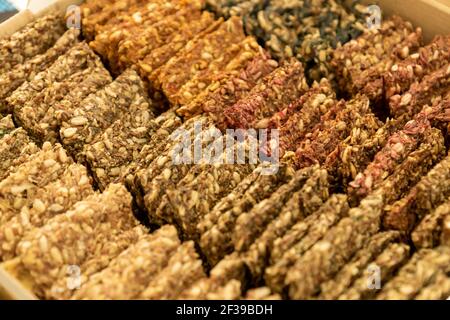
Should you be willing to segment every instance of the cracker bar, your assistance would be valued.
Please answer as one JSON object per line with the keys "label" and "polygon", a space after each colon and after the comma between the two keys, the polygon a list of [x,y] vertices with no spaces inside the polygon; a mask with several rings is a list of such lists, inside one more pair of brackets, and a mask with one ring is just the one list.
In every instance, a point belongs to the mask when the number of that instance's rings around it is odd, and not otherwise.
{"label": "cracker bar", "polygon": [[250,91],[249,95],[242,99],[232,106],[228,107],[224,112],[228,126],[232,128],[253,128],[258,127],[258,122],[266,118],[270,118],[274,113],[279,111],[283,108],[306,92],[308,86],[304,77],[304,70],[302,64],[294,59],[286,60],[282,65],[267,76],[257,85]]}
{"label": "cracker bar", "polygon": [[33,142],[23,128],[18,128],[3,137],[0,141],[0,181],[4,179],[11,173],[15,171],[17,167],[26,162],[31,155],[36,153],[40,150],[38,146]]}
{"label": "cracker bar", "polygon": [[143,146],[150,140],[150,135],[155,128],[148,127],[153,124],[150,120],[154,117],[153,113],[147,100],[141,96],[137,96],[130,106],[130,113],[125,115],[122,119],[115,122],[101,135],[98,142],[85,146],[83,152],[85,155],[98,186],[102,191],[110,183],[115,183],[122,182],[126,173],[127,168],[130,162],[134,162]]}
{"label": "cracker bar", "polygon": [[88,281],[74,294],[73,299],[96,299],[105,300],[130,299],[137,298],[146,288],[149,283],[158,276],[159,272],[163,271],[168,264],[172,255],[175,253],[180,244],[176,230],[173,226],[167,225],[151,234],[144,236],[136,243],[131,246],[110,262],[110,263],[105,269],[90,277]]}
{"label": "cracker bar", "polygon": [[186,289],[199,279],[206,277],[206,275],[203,269],[202,262],[199,258],[194,247],[194,242],[188,241],[180,245],[176,251],[171,257],[166,267],[148,284],[146,289],[140,294],[139,299],[162,300],[174,300]]}
{"label": "cracker bar", "polygon": [[332,300],[336,299],[357,279],[364,271],[370,262],[374,259],[391,243],[397,241],[400,237],[400,233],[395,231],[387,231],[374,235],[363,248],[358,251],[355,255],[336,275],[333,279],[326,282],[321,285],[321,291],[319,298],[327,300]]}
{"label": "cracker bar", "polygon": [[198,20],[201,16],[201,12],[196,8],[192,8],[186,7],[173,14],[168,16],[152,25],[142,29],[138,32],[130,35],[120,43],[118,47],[119,65],[122,70],[127,68],[141,60],[153,50],[171,42],[178,30],[189,21]]}
{"label": "cracker bar", "polygon": [[[397,167],[391,176],[390,176],[382,183],[377,191],[384,194],[384,200],[387,206],[384,211],[389,211],[391,204],[399,199],[407,193],[410,189],[411,185],[418,183],[422,176],[426,174],[432,167],[444,157],[446,151],[442,134],[438,129],[434,128],[425,133],[424,142],[406,158],[404,162]],[[402,222],[392,221],[393,229],[406,230],[407,226],[399,228],[395,225],[401,225]]]}
{"label": "cracker bar", "polygon": [[407,92],[402,95],[396,95],[391,97],[389,106],[391,113],[395,116],[406,114],[412,116],[421,111],[423,106],[431,103],[435,97],[438,97],[448,92],[450,88],[450,63],[449,63],[441,68],[423,77],[421,81],[413,83]]}
{"label": "cracker bar", "polygon": [[442,228],[441,243],[443,245],[449,246],[450,244],[450,219],[448,214],[447,216],[443,222],[442,224]]}
{"label": "cracker bar", "polygon": [[21,64],[17,65],[7,72],[0,74],[0,111],[12,111],[6,104],[4,100],[26,81],[31,81],[35,76],[49,67],[56,61],[59,56],[63,55],[72,47],[77,43],[80,32],[78,29],[68,29],[56,42],[54,46],[49,49],[44,53],[37,55],[34,57]]}
{"label": "cracker bar", "polygon": [[44,88],[21,106],[15,106],[14,117],[19,126],[21,126],[25,129],[35,138],[37,138],[33,133],[34,127],[41,125],[40,120],[46,113],[50,107],[58,104],[62,99],[79,85],[86,77],[90,75],[93,69],[88,68],[77,72],[76,72],[65,79],[53,82],[52,85]]}
{"label": "cracker bar", "polygon": [[448,247],[442,246],[435,249],[423,249],[416,252],[406,265],[400,269],[396,276],[383,287],[380,294],[375,297],[380,300],[407,300],[415,297],[420,292],[424,285],[426,286],[428,283],[442,271],[448,271],[448,267],[450,264],[450,248]]}
{"label": "cracker bar", "polygon": [[220,56],[225,49],[233,43],[238,43],[245,38],[240,18],[232,18],[225,22],[216,30],[206,35],[202,38],[189,42],[177,55],[164,65],[159,76],[159,81],[162,85],[162,89],[170,102],[185,83],[199,72],[204,69],[216,58]]}
{"label": "cracker bar", "polygon": [[[177,104],[183,106],[191,102],[212,83],[215,79],[219,79],[222,77],[226,77],[226,74],[233,71],[238,71],[245,67],[248,62],[261,53],[262,49],[257,42],[255,38],[251,37],[247,37],[239,43],[233,43],[227,48],[223,52],[219,57],[211,61],[211,62],[206,69],[202,70],[182,86],[176,98]],[[178,110],[179,114],[183,115],[183,107]]]}
{"label": "cracker bar", "polygon": [[255,239],[258,236],[263,232],[265,228],[273,219],[279,215],[280,211],[284,205],[294,193],[302,188],[311,175],[317,168],[313,168],[297,171],[289,182],[279,187],[269,198],[265,199],[257,204],[249,211],[239,216],[237,220],[234,232],[232,237],[235,248],[238,251],[243,251],[247,249]]}
{"label": "cracker bar", "polygon": [[65,31],[65,22],[62,16],[58,13],[51,13],[28,24],[23,28],[7,38],[0,40],[0,59],[3,63],[0,67],[0,74],[10,70],[16,65],[25,63],[28,59],[45,52],[46,50],[50,48]]}
{"label": "cracker bar", "polygon": [[11,115],[10,115],[3,117],[2,118],[0,114],[0,139],[1,139],[6,135],[10,133],[15,129],[15,126]]}
{"label": "cracker bar", "polygon": [[[384,286],[395,274],[398,269],[410,259],[410,248],[407,244],[401,243],[392,243],[370,263],[359,278],[354,281],[353,285],[337,298],[340,300],[360,300],[373,299],[376,294],[378,293],[381,288],[377,288],[373,280],[379,280],[381,286]],[[374,274],[374,271],[379,271],[379,273]]]}
{"label": "cracker bar", "polygon": [[134,70],[130,69],[126,71],[113,82],[102,89],[84,99],[80,104],[78,109],[73,110],[69,110],[62,116],[66,119],[62,124],[60,134],[62,142],[71,152],[75,154],[81,151],[84,144],[88,144],[93,142],[95,138],[99,135],[117,119],[125,115],[128,111],[129,107],[136,95],[146,96],[144,86],[140,78]]}
{"label": "cracker bar", "polygon": [[447,178],[450,176],[450,156],[448,156],[440,162],[414,186],[406,197],[394,204],[387,214],[384,220],[385,225],[402,227],[407,229],[411,227],[415,221],[420,222],[428,213],[446,200],[450,195],[450,185]]}
{"label": "cracker bar", "polygon": [[243,253],[246,265],[249,267],[253,277],[257,279],[262,277],[266,265],[269,261],[271,249],[275,240],[282,237],[298,222],[306,218],[318,210],[328,198],[329,194],[329,190],[328,176],[326,170],[321,169],[317,169],[306,182],[304,186],[289,199],[281,210],[279,215],[272,220],[261,234],[250,246],[247,251]]}
{"label": "cracker bar", "polygon": [[343,219],[334,227],[325,234],[323,239],[318,242],[302,256],[297,261],[288,274],[285,281],[289,288],[289,297],[293,299],[304,299],[313,296],[319,292],[321,283],[331,278],[353,255],[356,251],[360,249],[369,238],[379,230],[381,212],[383,202],[380,196],[366,197],[361,203],[360,206],[349,211],[349,217]]}
{"label": "cracker bar", "polygon": [[11,218],[8,222],[0,226],[0,240],[2,244],[0,247],[0,259],[5,261],[14,258],[17,244],[29,231],[36,227],[41,227],[48,222],[51,218],[68,210],[77,202],[92,194],[93,194],[92,184],[85,167],[78,164],[72,164],[63,172],[61,177],[55,181],[36,191],[32,203],[28,206],[22,207],[20,213]]}
{"label": "cracker bar", "polygon": [[134,227],[138,224],[132,213],[131,204],[131,196],[122,185],[111,185],[104,193],[93,195],[75,204],[72,209],[51,219],[46,225],[29,233],[18,245],[17,253],[20,259],[20,268],[26,271],[33,279],[34,284],[33,292],[41,297],[51,295],[51,287],[58,278],[66,278],[67,265],[78,265],[81,269],[84,264],[97,255],[105,255],[104,258],[108,260],[112,258],[105,249],[109,248],[109,242],[113,242],[120,237],[121,233]]}
{"label": "cracker bar", "polygon": [[211,228],[201,235],[200,245],[209,262],[214,265],[222,258],[233,250],[233,231],[236,225],[239,216],[249,211],[256,205],[265,199],[269,198],[278,188],[292,179],[294,175],[294,170],[286,165],[282,165],[279,169],[277,173],[273,175],[261,175],[260,171],[261,167],[249,175],[249,180],[246,178],[234,189],[238,192],[233,192],[228,196],[222,199],[212,210],[211,215],[216,215],[214,224],[211,224]]}
{"label": "cracker bar", "polygon": [[270,249],[270,266],[265,271],[264,277],[267,285],[276,292],[281,293],[286,286],[285,281],[286,276],[297,260],[317,242],[343,217],[347,216],[349,209],[346,195],[332,195],[317,211],[302,221],[297,222],[286,234],[276,239]]}
{"label": "cracker bar", "polygon": [[[351,133],[351,128],[361,121],[363,117],[369,113],[369,100],[364,96],[360,96],[343,105],[343,102],[339,102],[337,108],[340,109],[334,119],[322,123],[312,132],[311,137],[302,142],[296,152],[296,165],[300,168],[306,167],[317,163],[319,164],[323,164],[330,153],[338,146],[339,142],[345,139]],[[342,108],[338,107],[342,104]]]}
{"label": "cracker bar", "polygon": [[46,112],[39,121],[39,123],[32,128],[33,135],[40,141],[57,141],[59,138],[59,128],[71,110],[75,110],[86,97],[96,92],[112,82],[112,79],[108,71],[103,66],[99,68],[89,69],[90,73],[71,90],[64,98],[53,105],[49,106]]}
{"label": "cracker bar", "polygon": [[98,67],[102,66],[100,59],[96,56],[86,43],[82,42],[74,46],[63,55],[58,58],[51,66],[34,77],[31,81],[23,83],[20,87],[11,94],[6,100],[10,107],[18,110],[22,108],[25,103],[30,100],[42,90],[56,82],[60,82],[75,73],[90,67]]}
{"label": "cracker bar", "polygon": [[433,281],[421,289],[419,293],[414,297],[414,300],[444,300],[449,298],[450,292],[450,277],[443,272],[439,272],[435,277]]}
{"label": "cracker bar", "polygon": [[440,239],[442,231],[442,227],[446,225],[444,222],[447,216],[450,215],[450,205],[447,201],[432,211],[423,218],[411,233],[411,237],[414,244],[416,248],[432,248],[436,246],[440,243]]}
{"label": "cracker bar", "polygon": [[299,142],[318,124],[322,116],[326,114],[337,102],[335,99],[335,95],[327,81],[322,81],[318,87],[309,90],[299,99],[294,102],[285,109],[274,115],[270,120],[269,127],[279,128],[279,137],[280,155],[282,155],[287,151],[294,151]]}
{"label": "cracker bar", "polygon": [[200,96],[185,108],[192,110],[198,108],[206,112],[215,121],[217,126],[223,130],[226,126],[223,114],[227,107],[230,107],[243,98],[261,81],[278,67],[278,63],[274,60],[270,59],[270,57],[265,51],[248,63],[244,69],[236,75],[232,74],[228,80],[224,79],[219,81],[214,81],[206,90],[206,97]]}
{"label": "cracker bar", "polygon": [[52,146],[50,143],[44,143],[42,150],[30,158],[30,160],[20,165],[16,170],[0,183],[0,224],[2,225],[8,222],[15,216],[19,214],[21,209],[27,206],[31,206],[39,189],[58,179],[73,161],[66,153],[66,151],[59,145]]}
{"label": "cracker bar", "polygon": [[400,164],[417,146],[423,138],[424,132],[430,128],[430,122],[424,117],[416,117],[415,119],[407,123],[403,129],[391,135],[386,144],[376,155],[374,159],[366,168],[363,172],[358,173],[354,181],[349,184],[348,192],[351,197],[352,202],[357,199],[360,199],[366,195],[372,190],[394,170],[396,165]]}
{"label": "cracker bar", "polygon": [[393,65],[391,69],[385,74],[384,79],[386,90],[386,98],[389,99],[395,95],[400,95],[406,92],[414,82],[419,81],[425,76],[439,69],[450,62],[450,36],[441,36],[439,35],[434,38],[432,42],[426,46],[419,48],[418,52],[410,55],[407,59],[397,64]]}

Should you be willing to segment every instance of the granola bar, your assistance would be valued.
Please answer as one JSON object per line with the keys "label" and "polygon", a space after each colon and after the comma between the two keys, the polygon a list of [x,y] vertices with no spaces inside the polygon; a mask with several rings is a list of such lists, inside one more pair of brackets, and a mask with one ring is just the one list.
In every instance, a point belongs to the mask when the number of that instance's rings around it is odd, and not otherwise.
{"label": "granola bar", "polygon": [[448,267],[450,264],[450,254],[449,247],[442,246],[435,249],[424,249],[417,251],[405,266],[401,268],[395,277],[384,286],[380,293],[376,297],[376,299],[383,300],[407,300],[415,297],[420,292],[424,285],[426,286],[428,283],[442,271],[448,271]]}
{"label": "granola bar", "polygon": [[336,299],[349,288],[352,284],[364,271],[371,261],[393,242],[397,241],[400,237],[400,233],[395,231],[388,231],[377,234],[370,238],[367,244],[357,252],[353,258],[339,271],[333,279],[323,283],[321,286],[321,292],[319,296],[320,299],[331,300]]}
{"label": "granola bar", "polygon": [[83,34],[85,38],[89,41],[95,39],[96,31],[101,25],[105,25],[110,19],[123,13],[128,11],[131,6],[145,2],[141,0],[118,0],[120,1],[108,2],[100,2],[93,6],[89,4],[86,6],[83,5],[81,9],[83,14],[82,22],[83,28]]}
{"label": "granola bar", "polygon": [[138,33],[132,34],[124,40],[120,42],[118,48],[119,64],[120,68],[125,69],[141,60],[153,50],[166,44],[170,43],[175,34],[188,22],[200,19],[202,13],[196,8],[191,8],[187,7],[163,19],[148,27],[143,29]]}
{"label": "granola bar", "polygon": [[78,29],[68,29],[56,42],[54,46],[49,49],[44,53],[37,55],[34,57],[21,64],[17,65],[7,72],[0,74],[0,111],[6,111],[10,112],[13,111],[9,108],[4,100],[26,81],[30,81],[38,74],[53,64],[58,57],[65,54],[67,51],[77,43],[80,32]]}
{"label": "granola bar", "polygon": [[142,148],[138,156],[138,160],[127,169],[126,176],[126,184],[135,196],[138,206],[145,211],[145,204],[144,197],[148,192],[149,188],[147,186],[151,184],[153,179],[163,171],[163,166],[170,161],[171,151],[180,140],[176,138],[177,129],[186,130],[192,134],[195,121],[202,121],[200,117],[186,121],[183,125],[180,118],[178,118],[173,110],[169,110],[164,114],[156,118],[155,121],[159,121],[160,117],[164,121],[160,127],[152,136],[148,144]]}
{"label": "granola bar", "polygon": [[322,116],[326,114],[337,102],[335,99],[335,94],[331,90],[328,81],[322,81],[319,87],[310,89],[299,99],[294,102],[285,109],[274,115],[270,120],[268,128],[279,128],[279,144],[281,157],[286,151],[294,151],[299,142],[318,124]]}
{"label": "granola bar", "polygon": [[132,162],[134,162],[143,146],[148,142],[152,133],[156,129],[148,126],[154,124],[150,121],[154,116],[149,103],[143,96],[137,96],[130,106],[130,113],[124,116],[122,119],[115,122],[101,135],[98,142],[85,146],[83,152],[96,181],[98,186],[102,191],[110,183],[114,183],[123,182],[127,167]]}
{"label": "granola bar", "polygon": [[138,63],[141,71],[141,75],[149,80],[150,84],[154,81],[156,71],[166,63],[181,50],[185,47],[187,43],[191,40],[215,30],[219,25],[221,21],[215,21],[213,15],[208,12],[203,12],[201,16],[198,20],[188,22],[185,28],[181,28],[173,37],[170,42],[160,47],[153,50]]}
{"label": "granola bar", "polygon": [[442,227],[441,244],[444,245],[449,246],[450,244],[450,215],[447,215],[447,216],[443,222]]}
{"label": "granola bar", "polygon": [[162,85],[162,90],[168,98],[169,102],[175,102],[176,95],[184,84],[191,79],[198,73],[207,68],[210,63],[221,55],[225,49],[232,44],[236,44],[242,41],[245,37],[242,26],[242,21],[238,18],[232,18],[221,24],[218,29],[206,35],[202,38],[189,42],[178,54],[162,67],[159,77],[159,81]]}
{"label": "granola bar", "polygon": [[[440,130],[434,128],[424,133],[425,135],[424,140],[417,149],[410,154],[394,171],[392,175],[387,178],[380,186],[376,192],[380,192],[384,194],[384,200],[387,206],[384,210],[389,212],[391,204],[399,199],[403,196],[410,190],[410,186],[418,183],[422,176],[426,174],[431,168],[445,156],[446,149],[445,148],[444,139]],[[400,230],[405,230],[408,228],[400,228]],[[392,227],[396,230],[396,226]],[[396,221],[392,222],[395,225]]]}
{"label": "granola bar", "polygon": [[106,60],[108,61],[114,73],[120,73],[120,68],[118,64],[119,57],[118,52],[118,48],[121,42],[129,38],[134,34],[141,32],[144,28],[149,27],[163,17],[173,14],[184,5],[177,1],[169,1],[165,3],[161,1],[155,1],[142,6],[118,16],[115,23],[112,18],[109,23],[103,26],[97,28],[97,33],[94,40],[89,45]]}
{"label": "granola bar", "polygon": [[411,237],[415,247],[419,249],[424,248],[432,248],[438,245],[441,239],[442,228],[445,224],[444,221],[446,217],[450,214],[450,205],[447,201],[432,211],[424,217],[411,233]]}
{"label": "granola bar", "polygon": [[217,15],[222,16],[227,18],[231,16],[242,16],[251,11],[258,5],[261,6],[263,1],[259,0],[252,0],[248,1],[242,0],[226,0],[228,1],[220,0],[206,0],[206,8],[216,13]]}
{"label": "granola bar", "polygon": [[374,30],[367,30],[358,38],[349,42],[336,50],[333,54],[333,58],[331,64],[334,68],[338,77],[339,85],[351,94],[362,93],[366,94],[372,100],[378,100],[384,95],[383,76],[396,62],[406,58],[412,53],[418,50],[420,46],[422,38],[422,30],[419,28],[414,29],[411,23],[405,21],[398,16],[392,16],[391,18],[383,22],[380,29]]}
{"label": "granola bar", "polygon": [[44,143],[41,151],[39,152],[28,161],[19,166],[14,173],[10,174],[7,178],[0,182],[0,226],[6,223],[19,214],[21,209],[27,206],[31,206],[39,189],[44,187],[61,176],[67,168],[73,161],[68,156],[63,148],[59,145],[52,146],[50,143]]}
{"label": "granola bar", "polygon": [[[198,46],[202,39],[211,34],[218,31],[218,29],[223,28],[224,19],[213,20],[207,25],[208,20],[213,18],[209,16],[206,16],[204,11],[201,18],[195,21],[189,21],[186,26],[173,35],[172,41],[158,48],[156,48],[151,52],[140,62],[138,64],[142,72],[142,76],[147,79],[151,86],[150,87],[153,91],[154,95],[160,94],[162,89],[162,84],[160,76],[166,69],[166,64],[175,62],[174,60],[179,59],[182,54],[189,54],[195,46]],[[192,34],[184,35],[182,33],[189,29]],[[193,32],[197,30],[198,28],[198,32]]]}
{"label": "granola bar", "polygon": [[10,107],[11,108],[18,109],[22,108],[24,104],[45,88],[52,85],[55,82],[60,82],[75,73],[90,67],[98,67],[102,66],[100,59],[96,56],[86,43],[82,42],[74,46],[68,51],[57,59],[51,66],[34,77],[31,81],[23,83],[20,87],[11,94],[6,100]]}
{"label": "granola bar", "polygon": [[390,110],[392,115],[397,116],[407,114],[411,116],[421,111],[423,106],[431,103],[434,97],[438,97],[448,92],[450,87],[450,63],[449,63],[441,68],[423,77],[420,82],[414,82],[409,89],[409,90],[402,95],[396,95],[391,97],[390,102]]}
{"label": "granola bar", "polygon": [[449,298],[450,292],[450,279],[445,272],[439,272],[435,277],[433,281],[421,289],[419,293],[414,297],[414,300],[444,300]]}
{"label": "granola bar", "polygon": [[33,292],[40,296],[46,296],[51,294],[51,287],[58,278],[66,277],[66,269],[68,265],[77,265],[81,267],[86,262],[98,254],[103,254],[105,259],[111,260],[103,250],[107,247],[109,242],[113,242],[120,237],[121,233],[134,227],[138,224],[132,213],[131,204],[131,196],[122,185],[112,185],[103,193],[90,196],[84,200],[76,203],[72,209],[51,219],[45,226],[30,233],[18,244],[17,252],[20,260],[20,269],[25,270],[33,279],[34,284]]}
{"label": "granola bar", "polygon": [[166,210],[170,206],[167,198],[164,202],[161,199],[167,189],[175,186],[184,178],[194,165],[195,159],[198,156],[193,147],[199,145],[203,147],[215,141],[217,129],[206,122],[208,130],[204,134],[200,132],[197,136],[197,132],[201,127],[197,128],[197,123],[203,125],[204,122],[200,116],[193,128],[188,133],[193,139],[193,144],[185,147],[191,148],[189,156],[177,148],[186,143],[176,138],[174,140],[179,141],[168,145],[165,151],[150,164],[148,168],[138,172],[136,179],[142,194],[145,207],[150,216],[149,217],[152,221],[159,222],[165,221],[172,222],[173,215],[170,211],[167,215]]}
{"label": "granola bar", "polygon": [[72,110],[75,110],[84,99],[91,94],[93,94],[112,82],[112,79],[108,71],[103,67],[100,68],[90,69],[91,72],[70,91],[66,94],[64,98],[53,105],[50,105],[45,113],[40,119],[38,123],[31,129],[36,138],[41,141],[57,141],[59,138],[59,129],[63,121],[67,121],[64,117]]}
{"label": "granola bar", "polygon": [[29,24],[9,37],[4,39],[0,40],[0,59],[3,63],[0,67],[0,73],[4,73],[10,70],[16,65],[24,63],[30,58],[36,55],[43,53],[52,46],[65,31],[65,25],[64,20],[60,14],[56,13],[51,13]]}
{"label": "granola bar", "polygon": [[0,114],[0,139],[1,139],[15,129],[15,126],[11,115],[10,115],[3,117],[2,118]]}
{"label": "granola bar", "polygon": [[241,283],[237,280],[232,280],[225,284],[221,285],[218,284],[209,278],[203,278],[198,281],[188,289],[183,292],[179,297],[178,300],[237,300],[241,297],[242,293],[241,288]]}
{"label": "granola bar", "polygon": [[224,213],[233,208],[235,202],[240,200],[247,191],[259,179],[261,174],[262,166],[258,166],[253,172],[246,177],[226,196],[221,199],[214,207],[210,212],[203,217],[197,226],[198,232],[202,235],[206,233],[214,227],[218,222],[220,218]]}
{"label": "granola bar", "polygon": [[124,11],[120,11],[112,17],[104,21],[104,23],[96,25],[95,28],[96,36],[111,29],[116,30],[116,27],[123,30],[128,26],[136,26],[137,28],[146,26],[150,26],[162,19],[188,6],[191,6],[199,9],[202,4],[202,1],[191,1],[187,3],[183,1],[175,0],[169,0],[165,1],[161,0],[143,1],[138,0],[131,3],[126,7]]}
{"label": "granola bar", "polygon": [[363,172],[368,165],[372,162],[375,156],[386,144],[388,140],[393,133],[402,129],[407,121],[407,116],[394,119],[387,119],[384,125],[376,131],[376,133],[365,141],[358,145],[346,145],[345,140],[341,146],[340,154],[341,162],[336,174],[342,181],[343,186],[348,187],[348,184],[355,179],[358,173]]}
{"label": "granola bar", "polygon": [[224,79],[219,81],[214,81],[206,90],[206,96],[204,97],[201,95],[185,108],[191,110],[198,109],[208,113],[208,114],[215,122],[220,129],[225,129],[226,125],[223,113],[226,108],[231,106],[243,98],[261,81],[278,67],[278,63],[274,60],[270,59],[270,57],[265,51],[248,63],[244,69],[236,75],[232,74],[228,80]]}
{"label": "granola bar", "polygon": [[341,141],[348,137],[351,132],[351,128],[364,119],[362,118],[370,112],[368,97],[360,96],[346,103],[340,101],[337,106],[339,110],[335,118],[325,121],[318,125],[311,135],[301,143],[296,152],[296,165],[300,168],[306,167],[318,163],[323,164],[329,155],[338,145]]}
{"label": "granola bar", "polygon": [[[309,117],[309,113],[317,112],[321,110],[319,107],[323,104],[330,105],[330,101],[326,101],[330,99],[334,101],[336,99],[336,95],[332,88],[330,82],[324,78],[319,82],[313,82],[312,86],[305,94],[282,110],[271,117],[267,126],[269,128],[281,128],[286,125],[286,124],[290,118],[305,109],[305,117]],[[322,109],[320,116],[326,113],[325,109]]]}
{"label": "granola bar", "polygon": [[176,187],[176,189],[167,190],[167,194],[170,206],[174,212],[174,220],[188,238],[197,240],[199,236],[197,229],[197,225],[200,219],[206,215],[209,211],[221,198],[225,196],[240,183],[243,178],[253,171],[255,165],[247,164],[223,164],[219,165],[209,165],[191,180],[191,175],[187,175]]}
{"label": "granola bar", "polygon": [[[136,161],[129,166],[124,174],[124,178],[129,189],[139,202],[142,197],[141,193],[139,190],[140,177],[145,175],[145,170],[153,161],[157,157],[162,153],[166,147],[167,139],[176,129],[182,125],[181,120],[175,113],[173,110],[169,110],[152,120],[150,120],[149,128],[157,128],[155,132],[153,132],[148,143],[142,148],[137,157]],[[140,206],[144,203],[140,201]]]}
{"label": "granola bar", "polygon": [[342,1],[286,1],[280,0],[267,3],[263,1],[254,1],[244,2],[230,8],[227,12],[233,14],[244,15],[245,26],[248,33],[256,35],[260,40],[264,41],[266,46],[274,56],[280,59],[296,56],[309,66],[310,77],[318,81],[321,77],[330,75],[327,69],[327,56],[338,46],[359,35],[364,27],[362,23],[364,18],[359,15],[355,15],[344,6]]}
{"label": "granola bar", "polygon": [[195,250],[193,241],[188,241],[180,245],[176,251],[171,257],[166,267],[149,283],[144,291],[139,295],[138,299],[161,300],[171,300],[175,299],[186,289],[190,287],[193,283],[202,278],[207,277],[202,266],[202,262],[199,258]]}
{"label": "granola bar", "polygon": [[407,262],[410,256],[410,248],[407,244],[401,243],[392,243],[370,263],[359,278],[354,281],[353,285],[337,298],[340,300],[360,300],[373,299],[374,297],[379,291],[371,280],[374,278],[373,271],[378,270],[380,271],[377,275],[382,286],[390,280],[401,266]]}
{"label": "granola bar", "polygon": [[[210,215],[215,215],[214,221],[211,225],[210,229],[205,232],[201,232],[201,225],[198,229],[201,234],[200,243],[201,248],[211,265],[215,265],[218,261],[233,250],[233,233],[239,216],[249,211],[260,202],[268,198],[280,187],[292,179],[295,173],[291,167],[283,164],[275,175],[262,175],[261,172],[262,167],[259,167],[240,183],[232,193],[220,201],[212,210]],[[307,169],[302,174],[307,175]]]}
{"label": "granola bar", "polygon": [[[198,73],[181,87],[180,91],[176,95],[176,100],[177,104],[183,106],[191,102],[213,82],[213,81],[222,77],[226,77],[229,72],[241,70],[251,60],[262,52],[262,49],[257,42],[255,38],[251,37],[246,37],[244,40],[237,44],[233,43],[217,58],[211,61],[209,65]],[[185,108],[181,107],[177,112],[179,114],[184,115]]]}
{"label": "granola bar", "polygon": [[421,79],[425,76],[441,68],[450,62],[450,36],[441,36],[439,35],[434,38],[432,42],[426,46],[419,48],[418,52],[410,55],[407,59],[397,64],[393,65],[391,69],[385,74],[384,79],[386,90],[386,98],[389,99],[396,95],[400,95],[406,92],[413,83]]}
{"label": "granola bar", "polygon": [[392,173],[396,165],[400,164],[417,146],[423,138],[425,131],[430,128],[430,122],[424,117],[416,117],[415,119],[408,122],[403,129],[391,135],[385,145],[376,155],[374,159],[366,168],[363,172],[359,172],[354,180],[349,184],[348,191],[352,203],[368,194],[383,180]]}
{"label": "granola bar", "polygon": [[148,284],[167,266],[171,258],[176,251],[180,244],[176,230],[173,226],[167,225],[151,234],[145,236],[114,259],[110,263],[105,269],[90,277],[88,281],[73,295],[73,299],[99,299],[103,300],[112,299],[131,299],[136,298],[146,289]]}
{"label": "granola bar", "polygon": [[49,107],[56,105],[68,94],[80,84],[86,77],[90,75],[93,70],[94,69],[89,68],[76,72],[60,82],[58,81],[53,82],[50,86],[43,88],[41,92],[36,93],[33,97],[22,105],[18,106],[16,105],[14,109],[14,117],[18,125],[21,126],[35,138],[37,138],[34,134],[34,127],[41,125],[40,120],[46,113]]}
{"label": "granola bar", "polygon": [[6,178],[9,174],[13,172],[22,164],[27,161],[30,156],[36,153],[40,150],[38,146],[30,140],[28,135],[23,128],[17,128],[8,134],[4,136],[0,140],[0,181]]}
{"label": "granola bar", "polygon": [[270,267],[266,268],[264,277],[267,285],[276,292],[281,293],[285,287],[285,279],[289,271],[298,259],[326,234],[341,218],[347,216],[349,209],[346,195],[332,195],[317,211],[304,220],[298,222],[283,236],[275,240],[270,249]]}
{"label": "granola bar", "polygon": [[[93,276],[107,267],[108,267],[110,262],[131,246],[133,245],[148,234],[148,229],[141,225],[140,225],[124,231],[114,237],[114,239],[103,244],[100,251],[90,257],[80,265],[80,274],[75,274],[80,277],[77,279],[78,283],[72,287],[67,285],[68,281],[67,277],[60,277],[55,281],[47,292],[47,299],[53,299],[64,300],[71,299],[76,292]],[[67,272],[69,275],[73,275],[73,271],[67,266]]]}
{"label": "granola bar", "polygon": [[270,251],[275,240],[284,236],[297,222],[306,218],[318,210],[329,197],[329,190],[328,176],[326,170],[321,169],[317,169],[306,182],[304,186],[298,191],[288,200],[278,216],[273,219],[262,233],[250,246],[247,251],[243,254],[246,264],[250,270],[253,277],[258,279],[263,275],[266,265],[269,261]]}
{"label": "granola bar", "polygon": [[188,289],[183,292],[179,298],[180,299],[194,300],[201,299],[235,299],[233,300],[239,299],[242,293],[241,284],[245,277],[245,273],[244,266],[241,259],[235,254],[233,254],[226,257],[217,265],[212,269],[208,278],[204,278],[199,280]]}
{"label": "granola bar", "polygon": [[116,120],[127,113],[129,107],[136,95],[146,96],[144,85],[140,78],[134,70],[130,69],[126,71],[113,82],[102,89],[84,99],[76,110],[69,110],[62,116],[67,120],[62,123],[60,134],[62,142],[72,153],[76,154],[82,150],[84,144],[92,143],[96,137],[100,134]]}
{"label": "granola bar", "polygon": [[448,156],[440,162],[413,187],[406,197],[394,204],[384,218],[384,224],[388,226],[404,228],[406,230],[413,226],[415,221],[420,222],[428,213],[446,200],[450,195],[450,185],[447,177],[450,177],[450,156]]}
{"label": "granola bar", "polygon": [[53,217],[68,210],[77,202],[92,194],[93,194],[92,184],[85,167],[78,164],[71,164],[62,174],[61,178],[55,181],[50,183],[41,189],[36,190],[33,200],[30,206],[25,206],[21,208],[20,213],[11,218],[7,223],[0,225],[0,240],[2,244],[0,247],[0,260],[6,261],[15,257],[15,253],[18,242],[31,230],[36,227],[41,227]]}
{"label": "granola bar", "polygon": [[266,287],[260,287],[258,288],[247,290],[244,300],[282,300],[281,296],[277,293],[273,293],[270,288]]}
{"label": "granola bar", "polygon": [[263,79],[260,84],[256,85],[247,96],[225,110],[224,113],[228,126],[234,128],[251,128],[258,127],[258,122],[271,116],[306,92],[308,86],[304,77],[302,64],[295,59],[288,60]]}
{"label": "granola bar", "polygon": [[314,244],[314,246],[298,259],[294,266],[289,272],[285,281],[289,288],[289,297],[293,299],[304,299],[313,296],[319,292],[321,283],[329,279],[352,257],[355,252],[361,248],[370,236],[378,232],[380,225],[380,219],[383,201],[382,197],[376,195],[365,198],[361,203],[360,206],[349,211],[349,217],[344,218],[334,227],[328,231],[320,241]]}
{"label": "granola bar", "polygon": [[352,166],[349,173],[348,169],[349,157],[348,153],[352,150],[353,146],[359,147],[369,141],[377,132],[382,127],[382,123],[373,113],[369,113],[361,118],[357,119],[348,137],[337,146],[332,153],[329,154],[325,161],[324,165],[330,174],[335,184],[340,184],[343,188],[347,187],[348,182],[353,180],[357,173],[353,171]]}
{"label": "granola bar", "polygon": [[239,216],[237,220],[234,232],[232,237],[234,245],[236,251],[242,252],[249,248],[257,236],[258,236],[263,232],[265,228],[274,218],[278,216],[282,208],[292,195],[303,187],[311,175],[317,168],[313,168],[297,171],[288,183],[278,188],[269,198],[265,199],[257,204],[249,211]]}

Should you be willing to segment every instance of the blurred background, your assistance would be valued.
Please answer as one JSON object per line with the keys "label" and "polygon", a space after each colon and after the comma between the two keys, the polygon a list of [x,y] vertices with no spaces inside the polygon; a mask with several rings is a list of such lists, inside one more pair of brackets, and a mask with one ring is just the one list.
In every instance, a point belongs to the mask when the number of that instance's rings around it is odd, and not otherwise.
{"label": "blurred background", "polygon": [[24,2],[24,3],[26,7],[26,1],[0,0],[0,23],[6,20],[13,15],[17,13],[20,9],[19,5],[21,4],[18,2]]}

